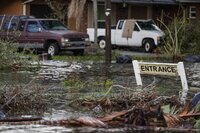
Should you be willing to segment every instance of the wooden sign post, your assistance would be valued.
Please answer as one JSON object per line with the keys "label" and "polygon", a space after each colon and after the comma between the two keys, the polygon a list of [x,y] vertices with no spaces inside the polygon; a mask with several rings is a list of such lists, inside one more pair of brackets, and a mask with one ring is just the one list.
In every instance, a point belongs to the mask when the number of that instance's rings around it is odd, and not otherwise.
{"label": "wooden sign post", "polygon": [[180,62],[176,64],[174,63],[153,63],[143,62],[139,62],[136,60],[135,60],[131,63],[133,63],[133,67],[135,74],[137,85],[142,85],[142,83],[141,74],[158,75],[176,76],[180,76],[182,85],[182,93],[181,102],[184,103],[185,103],[186,97],[187,97],[188,87],[185,71],[183,62]]}

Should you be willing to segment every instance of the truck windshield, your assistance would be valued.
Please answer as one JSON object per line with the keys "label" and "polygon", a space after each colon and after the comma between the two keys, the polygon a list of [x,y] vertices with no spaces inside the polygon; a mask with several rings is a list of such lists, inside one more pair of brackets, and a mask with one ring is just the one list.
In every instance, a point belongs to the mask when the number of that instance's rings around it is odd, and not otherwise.
{"label": "truck windshield", "polygon": [[137,21],[137,22],[139,26],[142,30],[157,30],[155,27],[153,22],[151,21],[147,21],[145,22],[141,21]]}
{"label": "truck windshield", "polygon": [[45,30],[67,30],[67,26],[66,28],[65,25],[63,25],[60,21],[54,20],[41,20],[40,22],[42,26]]}

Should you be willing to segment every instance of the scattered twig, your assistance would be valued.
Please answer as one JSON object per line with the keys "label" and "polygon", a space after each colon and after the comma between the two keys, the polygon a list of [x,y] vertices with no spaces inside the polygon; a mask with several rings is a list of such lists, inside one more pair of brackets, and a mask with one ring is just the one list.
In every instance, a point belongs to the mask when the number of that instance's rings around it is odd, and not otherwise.
{"label": "scattered twig", "polygon": [[142,89],[144,90],[148,89],[149,90],[154,89],[156,86],[156,79],[154,75],[154,77],[153,82]]}
{"label": "scattered twig", "polygon": [[2,109],[7,105],[18,95],[23,92],[25,88],[29,86],[35,79],[34,77],[32,80],[21,89],[21,91],[20,91],[13,96],[5,103],[0,107],[0,109]]}
{"label": "scattered twig", "polygon": [[132,89],[125,87],[121,85],[113,85],[111,86],[110,86],[108,90],[105,94],[100,100],[101,101],[106,98],[112,89],[114,87],[118,87],[129,90],[133,90]]}

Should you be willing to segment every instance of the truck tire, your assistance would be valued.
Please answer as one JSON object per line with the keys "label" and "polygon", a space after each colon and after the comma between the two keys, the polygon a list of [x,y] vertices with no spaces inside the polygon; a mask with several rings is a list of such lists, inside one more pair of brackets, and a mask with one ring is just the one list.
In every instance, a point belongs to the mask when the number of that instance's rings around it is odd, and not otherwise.
{"label": "truck tire", "polygon": [[84,49],[80,49],[78,50],[74,50],[73,53],[75,55],[83,55],[84,53]]}
{"label": "truck tire", "polygon": [[98,42],[99,48],[104,49],[106,48],[106,44],[105,37],[100,37],[102,38],[99,38]]}
{"label": "truck tire", "polygon": [[145,39],[143,42],[143,47],[144,51],[148,53],[153,51],[155,47],[154,42],[153,40],[149,39]]}
{"label": "truck tire", "polygon": [[51,56],[56,55],[59,53],[59,48],[57,44],[55,43],[51,43],[48,47],[47,49],[47,53],[51,55]]}

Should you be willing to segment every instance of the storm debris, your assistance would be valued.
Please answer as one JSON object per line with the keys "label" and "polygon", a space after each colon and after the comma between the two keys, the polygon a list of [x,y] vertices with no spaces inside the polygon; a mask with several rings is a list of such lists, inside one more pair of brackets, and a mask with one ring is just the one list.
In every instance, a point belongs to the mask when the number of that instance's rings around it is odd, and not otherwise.
{"label": "storm debris", "polygon": [[200,110],[196,108],[199,105],[197,100],[195,103],[196,106],[194,106],[194,100],[197,95],[191,100],[187,104],[183,105],[180,102],[179,98],[175,96],[160,96],[153,92],[149,93],[143,93],[132,94],[132,96],[128,95],[121,95],[116,99],[111,97],[107,97],[98,101],[99,100],[90,100],[92,101],[82,99],[81,101],[76,102],[71,104],[78,104],[79,107],[85,107],[91,109],[93,109],[100,106],[104,111],[110,110],[102,117],[96,117],[101,121],[109,127],[111,128],[118,127],[122,127],[126,126],[137,127],[150,128],[154,130],[167,131],[181,131],[186,132],[191,131],[195,131],[194,125],[198,121],[197,119],[200,115]]}

